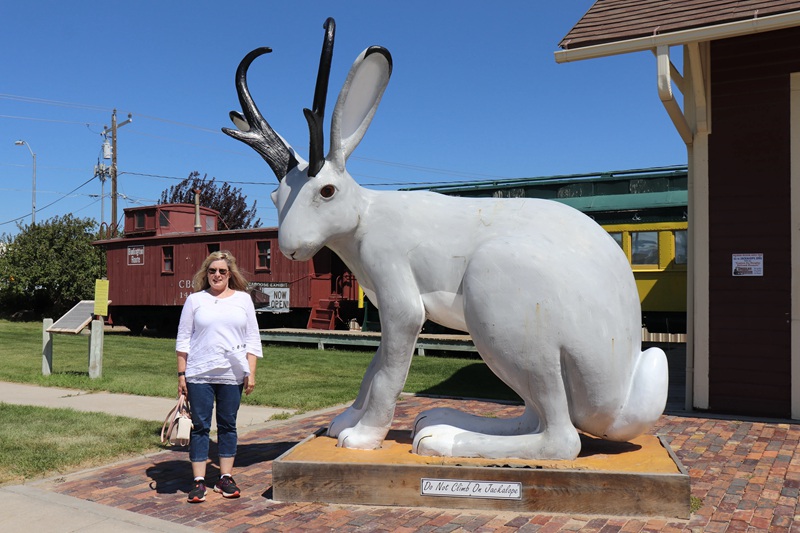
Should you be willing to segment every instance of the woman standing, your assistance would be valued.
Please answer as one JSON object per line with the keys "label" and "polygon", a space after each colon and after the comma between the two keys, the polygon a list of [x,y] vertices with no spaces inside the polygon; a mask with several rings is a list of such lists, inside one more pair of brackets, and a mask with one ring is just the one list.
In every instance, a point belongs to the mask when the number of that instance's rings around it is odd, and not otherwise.
{"label": "woman standing", "polygon": [[238,498],[241,492],[231,476],[237,447],[237,434],[236,421],[242,393],[250,394],[254,390],[257,359],[262,357],[261,341],[252,300],[246,291],[247,281],[239,271],[234,257],[226,250],[209,254],[193,279],[194,292],[187,299],[183,307],[178,330],[176,346],[179,393],[186,394],[190,404],[193,424],[189,450],[194,480],[188,499],[191,504],[205,501],[206,491],[205,476],[209,450],[209,435],[213,408],[216,401],[220,478],[213,488],[225,498]]}

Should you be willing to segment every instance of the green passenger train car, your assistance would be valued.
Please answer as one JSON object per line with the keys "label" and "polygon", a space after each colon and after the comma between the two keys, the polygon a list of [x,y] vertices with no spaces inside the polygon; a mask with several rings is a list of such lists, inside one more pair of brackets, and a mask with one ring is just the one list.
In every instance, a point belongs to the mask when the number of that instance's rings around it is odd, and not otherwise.
{"label": "green passenger train car", "polygon": [[449,195],[470,197],[545,198],[571,205],[590,216],[603,226],[622,248],[631,264],[642,304],[642,322],[649,332],[679,334],[686,333],[687,252],[688,206],[688,171],[685,165],[608,172],[455,183],[406,190],[429,190]]}

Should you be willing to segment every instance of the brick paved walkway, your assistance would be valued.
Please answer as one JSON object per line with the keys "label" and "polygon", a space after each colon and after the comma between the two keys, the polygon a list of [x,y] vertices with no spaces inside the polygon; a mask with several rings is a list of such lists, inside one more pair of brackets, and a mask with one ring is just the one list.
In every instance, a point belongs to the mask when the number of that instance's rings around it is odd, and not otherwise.
{"label": "brick paved walkway", "polygon": [[[187,452],[172,450],[69,476],[42,485],[45,489],[210,531],[229,532],[252,531],[530,531],[657,532],[680,531],[714,532],[733,531],[800,531],[798,497],[800,490],[800,425],[664,415],[654,430],[665,437],[691,475],[692,496],[703,503],[689,520],[471,511],[424,508],[380,507],[310,503],[279,503],[271,500],[272,460],[331,420],[336,411],[262,427],[241,435],[235,477],[244,495],[236,500],[226,500],[210,491],[206,503],[192,505],[185,503],[191,475]],[[422,397],[403,397],[397,407],[394,429],[409,428],[417,412],[437,404],[497,416],[517,415],[521,407],[471,400],[445,400]],[[213,481],[219,471],[210,466],[207,476]]]}

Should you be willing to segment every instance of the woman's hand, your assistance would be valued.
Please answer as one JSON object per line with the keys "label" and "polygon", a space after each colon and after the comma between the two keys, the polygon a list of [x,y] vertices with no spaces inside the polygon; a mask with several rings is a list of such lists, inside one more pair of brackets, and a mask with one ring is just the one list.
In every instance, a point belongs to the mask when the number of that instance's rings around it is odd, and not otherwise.
{"label": "woman's hand", "polygon": [[181,395],[182,394],[188,397],[188,390],[186,382],[185,373],[186,368],[187,364],[188,353],[179,351],[176,351],[177,359],[178,383],[178,394]]}
{"label": "woman's hand", "polygon": [[245,376],[245,380],[244,384],[245,388],[245,394],[248,395],[253,391],[256,382],[255,378],[256,372],[257,358],[253,353],[248,353],[246,355],[250,372]]}
{"label": "woman's hand", "polygon": [[256,383],[255,376],[254,374],[250,374],[245,377],[245,394],[248,395],[254,390],[255,384]]}

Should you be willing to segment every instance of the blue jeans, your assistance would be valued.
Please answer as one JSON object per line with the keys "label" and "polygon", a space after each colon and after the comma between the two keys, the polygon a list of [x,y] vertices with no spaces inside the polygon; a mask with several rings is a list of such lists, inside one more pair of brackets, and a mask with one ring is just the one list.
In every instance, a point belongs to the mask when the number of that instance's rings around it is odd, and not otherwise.
{"label": "blue jeans", "polygon": [[188,399],[190,404],[193,426],[189,448],[190,462],[203,462],[208,459],[209,449],[209,437],[213,407],[216,399],[216,418],[218,447],[219,457],[235,457],[237,448],[237,434],[236,421],[244,384],[236,385],[201,383],[187,383]]}

